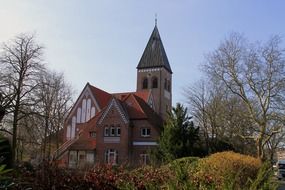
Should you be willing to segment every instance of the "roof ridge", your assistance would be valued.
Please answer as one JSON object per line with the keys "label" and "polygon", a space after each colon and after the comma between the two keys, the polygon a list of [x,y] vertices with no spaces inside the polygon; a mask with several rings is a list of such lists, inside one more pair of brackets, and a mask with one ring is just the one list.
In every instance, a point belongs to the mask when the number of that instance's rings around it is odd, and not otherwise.
{"label": "roof ridge", "polygon": [[103,90],[102,89],[90,84],[88,81],[87,84],[88,85],[91,87],[101,91],[110,95],[113,95],[111,94],[110,93]]}

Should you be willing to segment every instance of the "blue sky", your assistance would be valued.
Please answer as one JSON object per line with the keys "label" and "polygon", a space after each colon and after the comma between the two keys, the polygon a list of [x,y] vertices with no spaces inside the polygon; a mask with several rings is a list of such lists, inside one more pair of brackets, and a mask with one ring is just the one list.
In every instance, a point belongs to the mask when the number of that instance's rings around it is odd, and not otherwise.
{"label": "blue sky", "polygon": [[48,66],[53,70],[64,72],[67,80],[71,83],[78,94],[87,82],[109,92],[135,91],[136,87],[136,67],[145,47],[154,26],[154,15],[158,14],[158,26],[173,72],[173,103],[186,101],[183,95],[183,87],[195,84],[203,75],[200,69],[205,60],[204,55],[215,49],[224,38],[231,32],[239,32],[243,34],[251,41],[265,41],[272,35],[279,34],[284,40],[285,32],[285,1],[279,0],[179,0],[103,0],[99,1],[95,0],[38,0],[12,1],[0,0],[0,42],[5,42],[20,33],[36,33],[36,40],[45,47],[44,59]]}

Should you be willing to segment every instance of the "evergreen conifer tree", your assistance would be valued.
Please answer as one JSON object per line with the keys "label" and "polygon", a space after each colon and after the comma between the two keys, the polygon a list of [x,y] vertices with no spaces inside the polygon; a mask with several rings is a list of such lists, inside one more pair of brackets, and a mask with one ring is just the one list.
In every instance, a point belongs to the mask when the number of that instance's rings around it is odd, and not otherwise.
{"label": "evergreen conifer tree", "polygon": [[179,103],[168,113],[168,117],[164,127],[163,131],[159,140],[159,145],[157,149],[154,154],[157,159],[164,161],[168,161],[179,158],[187,156],[195,156],[195,150],[194,145],[199,139],[199,128],[194,126],[192,119],[192,117],[188,116],[187,112],[187,108],[185,108]]}

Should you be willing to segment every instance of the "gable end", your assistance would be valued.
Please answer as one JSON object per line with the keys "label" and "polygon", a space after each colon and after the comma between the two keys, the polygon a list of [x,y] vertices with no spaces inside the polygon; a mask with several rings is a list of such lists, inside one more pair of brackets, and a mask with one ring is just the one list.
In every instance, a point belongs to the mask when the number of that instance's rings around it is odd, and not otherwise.
{"label": "gable end", "polygon": [[112,99],[105,111],[103,113],[101,117],[98,122],[98,124],[102,124],[103,121],[109,112],[112,107],[115,106],[115,107],[119,113],[125,124],[129,123],[129,119],[128,116],[123,109],[123,107],[117,102],[115,98],[112,98]]}

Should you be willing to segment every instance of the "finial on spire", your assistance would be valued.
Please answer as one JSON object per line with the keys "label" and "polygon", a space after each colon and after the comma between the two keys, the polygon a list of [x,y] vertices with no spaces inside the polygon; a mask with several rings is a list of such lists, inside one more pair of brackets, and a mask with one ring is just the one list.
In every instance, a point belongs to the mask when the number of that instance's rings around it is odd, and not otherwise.
{"label": "finial on spire", "polygon": [[157,13],[155,13],[155,26],[157,26]]}

